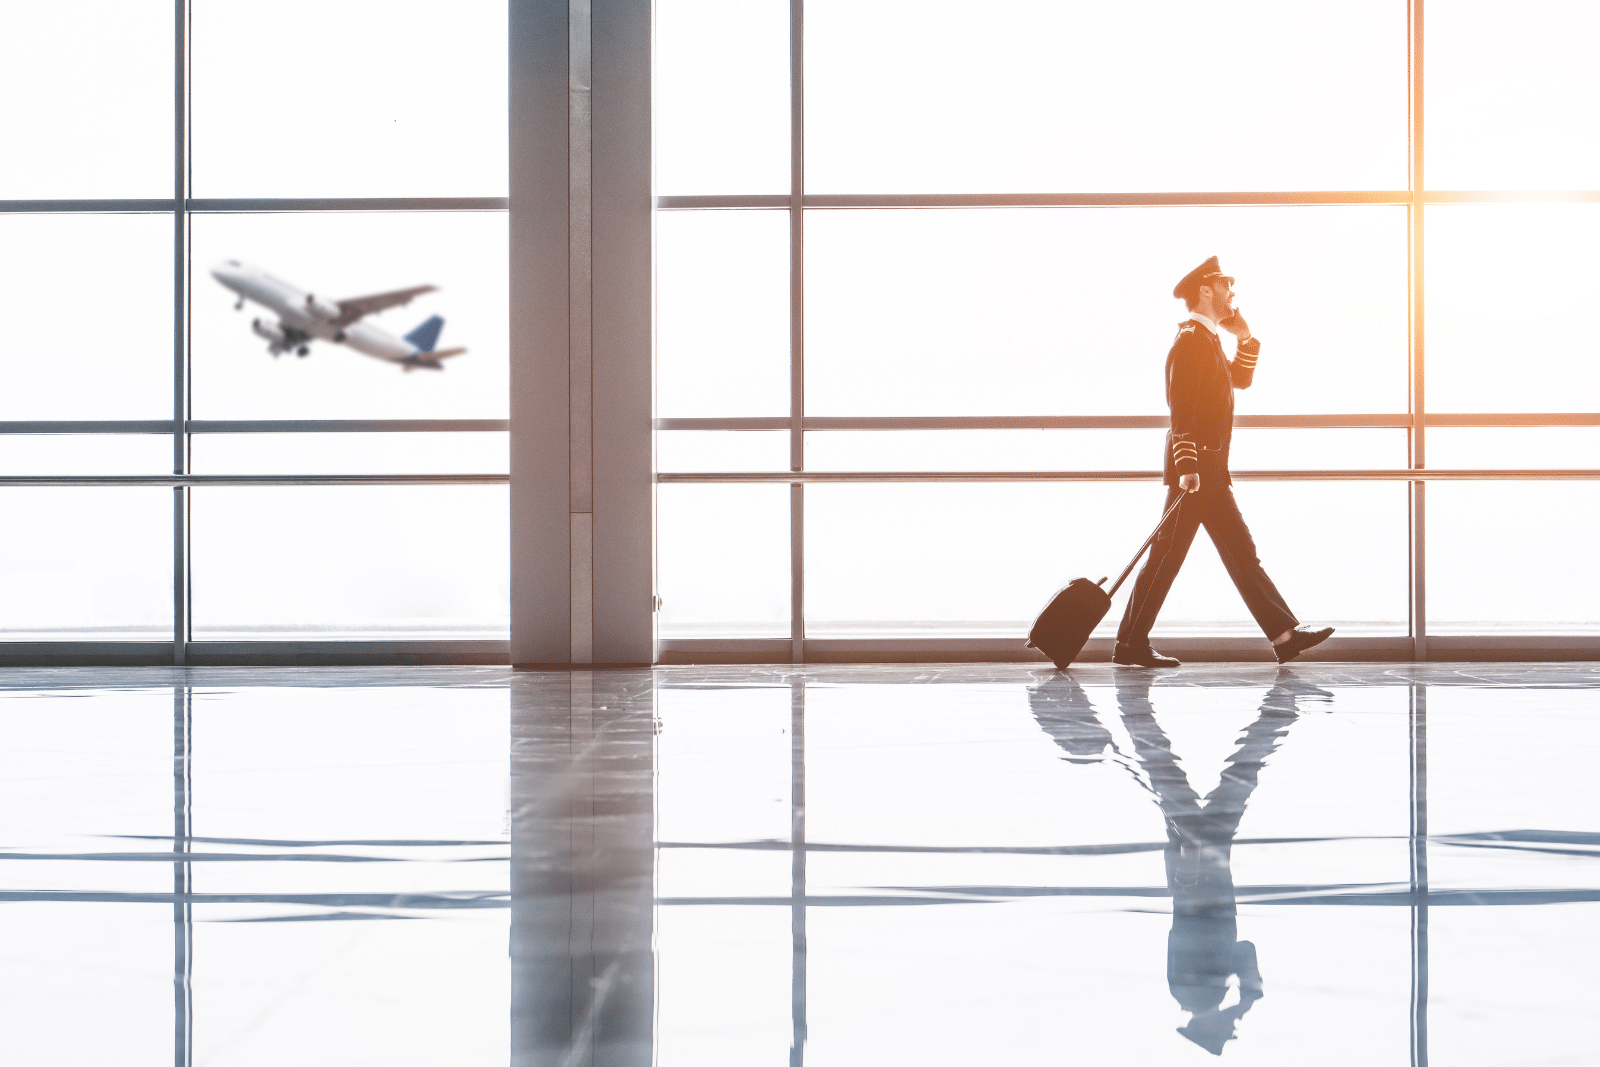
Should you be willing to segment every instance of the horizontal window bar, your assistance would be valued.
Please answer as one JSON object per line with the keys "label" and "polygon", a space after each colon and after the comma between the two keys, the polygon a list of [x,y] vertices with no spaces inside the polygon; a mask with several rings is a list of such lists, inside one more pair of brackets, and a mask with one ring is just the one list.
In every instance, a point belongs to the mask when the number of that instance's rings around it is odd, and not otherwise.
{"label": "horizontal window bar", "polygon": [[203,434],[263,433],[387,432],[477,432],[510,431],[509,419],[456,419],[452,420],[188,420],[188,432]]}
{"label": "horizontal window bar", "polygon": [[[802,198],[802,207],[820,209],[964,208],[987,207],[1096,207],[1200,205],[1314,206],[1337,205],[1409,205],[1416,199],[1426,203],[1519,203],[1600,201],[1600,190],[1439,190],[1414,194],[1405,190],[1371,191],[1063,193],[927,194],[808,194]],[[791,197],[781,194],[759,195],[682,195],[657,197],[657,210],[784,209],[791,207]]]}
{"label": "horizontal window bar", "polygon": [[[1000,207],[1080,207],[1194,205],[1258,205],[1409,204],[1412,199],[1410,192],[1394,191],[1226,192],[1063,193],[927,194],[807,194],[801,199],[804,208],[848,209]],[[721,209],[769,209],[790,207],[788,195],[754,195],[658,196],[656,203],[658,210]]]}
{"label": "horizontal window bar", "polygon": [[[952,482],[1043,482],[1084,481],[1088,482],[1159,481],[1163,477],[1160,471],[1008,471],[962,472],[753,472],[659,473],[654,478],[660,484],[720,484],[725,483],[790,484]],[[1353,470],[1280,470],[1230,471],[1232,479],[1248,481],[1451,481],[1474,480],[1600,480],[1600,469],[1357,469]]]}
{"label": "horizontal window bar", "polygon": [[[1041,653],[1026,648],[1022,639],[964,639],[930,637],[903,639],[805,639],[805,659],[811,663],[865,663],[973,661],[980,662],[1047,662]],[[1498,636],[1442,636],[1428,635],[1428,659],[1445,661],[1552,660],[1591,660],[1600,658],[1600,638],[1556,635]],[[730,639],[664,639],[659,642],[660,664],[787,662],[793,645],[790,640]],[[1272,662],[1261,638],[1215,637],[1161,638],[1162,648],[1190,661]],[[1414,646],[1412,637],[1343,637],[1336,635],[1320,647],[1316,659],[1410,662]],[[1087,642],[1077,662],[1109,662],[1114,641],[1094,637]],[[695,685],[698,679],[673,678],[667,685]],[[861,681],[884,680],[880,672]]]}
{"label": "horizontal window bar", "polygon": [[[509,199],[501,197],[452,197],[448,198],[208,198],[187,200],[187,211],[194,213],[349,211],[395,211],[418,210],[445,211],[508,211]],[[0,200],[0,213],[154,213],[174,211],[177,202],[170,198],[160,199],[60,199]]]}
{"label": "horizontal window bar", "polygon": [[0,213],[45,213],[68,212],[101,213],[148,213],[173,212],[175,200],[169,199],[18,199],[0,200]]}
{"label": "horizontal window bar", "polygon": [[442,198],[201,198],[188,200],[189,211],[201,213],[352,211],[504,211],[509,209],[509,199],[504,197],[450,197]]}
{"label": "horizontal window bar", "polygon": [[[189,420],[186,425],[189,432],[196,434],[258,433],[393,432],[436,432],[509,431],[510,420],[480,419],[456,419],[452,420]],[[174,423],[169,420],[39,420],[35,421],[0,421],[0,435],[77,434],[172,434]]]}
{"label": "horizontal window bar", "polygon": [[[186,666],[268,665],[431,665],[454,664],[494,665],[509,664],[509,641],[431,639],[331,641],[309,640],[216,641],[186,642]],[[173,644],[172,640],[144,642],[108,641],[0,641],[0,663],[10,667],[30,665],[172,665]]]}
{"label": "horizontal window bar", "polygon": [[36,476],[0,475],[0,489],[7,487],[132,486],[157,487],[247,486],[346,486],[381,485],[509,485],[509,474],[376,474],[372,475],[72,475],[48,475]]}
{"label": "horizontal window bar", "polygon": [[[804,430],[879,430],[1165,428],[1170,424],[1168,416],[1103,416],[864,417],[804,417],[801,424]],[[1240,415],[1235,418],[1235,426],[1261,428],[1411,428],[1414,417],[1407,415],[1332,414],[1328,415]],[[1509,413],[1501,414],[1427,414],[1422,421],[1428,426],[1526,427],[1531,426],[1600,426],[1600,413]],[[789,417],[762,418],[664,418],[653,420],[656,430],[784,430],[792,426]]]}
{"label": "horizontal window bar", "polygon": [[[806,430],[899,430],[1165,428],[1170,424],[1168,415],[1133,416],[990,416],[964,417],[803,417],[802,428]],[[1406,415],[1333,415],[1236,416],[1236,426],[1323,428],[1410,428],[1413,419]],[[791,419],[784,417],[761,418],[670,418],[653,420],[656,430],[781,430],[791,428]],[[1600,425],[1600,415],[1595,415],[1595,424]]]}
{"label": "horizontal window bar", "polygon": [[1591,202],[1600,201],[1600,190],[1470,190],[1430,191],[1423,192],[1421,199],[1427,203],[1529,203],[1552,202]]}
{"label": "horizontal window bar", "polygon": [[1451,414],[1429,413],[1424,418],[1425,425],[1431,427],[1528,427],[1551,426],[1600,426],[1600,413],[1555,413]]}

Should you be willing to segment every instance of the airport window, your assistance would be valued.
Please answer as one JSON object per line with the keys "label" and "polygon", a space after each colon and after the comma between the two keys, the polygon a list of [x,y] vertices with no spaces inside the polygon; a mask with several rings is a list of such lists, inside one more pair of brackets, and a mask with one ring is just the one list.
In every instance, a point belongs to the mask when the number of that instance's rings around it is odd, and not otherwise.
{"label": "airport window", "polygon": [[[1159,371],[1180,311],[1171,283],[1207,255],[1219,254],[1266,349],[1255,386],[1239,396],[1233,467],[1265,560],[1294,604],[1314,600],[1341,634],[1402,655],[1426,656],[1427,642],[1581,637],[1585,579],[1536,593],[1484,588],[1484,560],[1573,542],[1562,558],[1577,559],[1591,501],[1573,471],[1593,471],[1595,368],[1586,331],[1600,170],[1593,130],[1600,85],[1583,47],[1599,27],[1590,4],[1543,0],[1509,23],[1493,4],[1365,0],[1331,9],[1259,1],[1226,5],[994,3],[852,0],[751,4],[658,0],[656,49],[658,558],[664,660],[1011,655],[1049,592],[1076,574],[1114,572],[1154,521],[1164,405]],[[1214,555],[1202,547],[1178,580],[1157,635],[1215,640],[1253,632]],[[753,547],[735,567],[716,544],[735,521]]]}
{"label": "airport window", "polygon": [[[273,18],[226,0],[97,0],[81,5],[29,5],[7,23],[15,53],[0,76],[17,106],[0,119],[11,153],[0,179],[0,284],[10,296],[8,384],[0,403],[0,495],[7,507],[0,655],[115,655],[122,661],[196,663],[285,654],[504,660],[508,635],[507,35],[504,3],[401,0],[383,5],[319,0],[276,5]],[[307,323],[271,303],[303,300]]]}

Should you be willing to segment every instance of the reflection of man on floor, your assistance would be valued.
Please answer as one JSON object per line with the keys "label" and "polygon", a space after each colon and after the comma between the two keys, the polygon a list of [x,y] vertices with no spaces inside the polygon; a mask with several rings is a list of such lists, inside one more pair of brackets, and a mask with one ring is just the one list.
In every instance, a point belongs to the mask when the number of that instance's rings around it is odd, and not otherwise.
{"label": "reflection of man on floor", "polygon": [[[1235,891],[1231,869],[1231,845],[1248,799],[1256,787],[1262,764],[1276,749],[1300,713],[1295,701],[1302,695],[1331,699],[1331,694],[1283,673],[1262,702],[1258,717],[1244,731],[1215,788],[1202,801],[1191,785],[1149,703],[1150,676],[1119,679],[1117,693],[1121,717],[1166,823],[1169,844],[1165,851],[1167,879],[1173,902],[1173,922],[1168,951],[1168,988],[1191,1020],[1177,1032],[1215,1055],[1220,1055],[1241,1017],[1265,994],[1253,943],[1237,940]],[[1239,1001],[1223,1008],[1231,982],[1237,981]]]}

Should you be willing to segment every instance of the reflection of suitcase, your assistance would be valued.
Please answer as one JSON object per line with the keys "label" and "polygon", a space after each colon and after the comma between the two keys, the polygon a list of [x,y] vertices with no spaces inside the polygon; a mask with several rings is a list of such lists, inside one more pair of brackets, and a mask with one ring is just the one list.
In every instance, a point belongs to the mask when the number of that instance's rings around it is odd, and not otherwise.
{"label": "reflection of suitcase", "polygon": [[1086,578],[1076,578],[1054,595],[1037,619],[1029,635],[1027,647],[1040,649],[1059,669],[1065,669],[1080,652],[1092,632],[1109,610],[1112,598],[1157,536],[1161,528],[1182,503],[1181,494],[1168,510],[1109,591],[1103,589],[1106,577],[1094,583]]}

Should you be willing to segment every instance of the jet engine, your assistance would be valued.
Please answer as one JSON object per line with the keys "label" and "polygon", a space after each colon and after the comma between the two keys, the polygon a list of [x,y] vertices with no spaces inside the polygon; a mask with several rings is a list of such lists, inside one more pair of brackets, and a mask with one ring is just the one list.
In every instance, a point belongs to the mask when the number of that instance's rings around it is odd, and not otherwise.
{"label": "jet engine", "polygon": [[337,318],[341,314],[338,306],[319,298],[313,294],[308,294],[305,299],[305,305],[307,313],[323,322],[329,322]]}
{"label": "jet engine", "polygon": [[288,341],[286,334],[279,325],[257,318],[252,321],[252,330],[259,336],[269,341],[274,348],[285,346]]}

